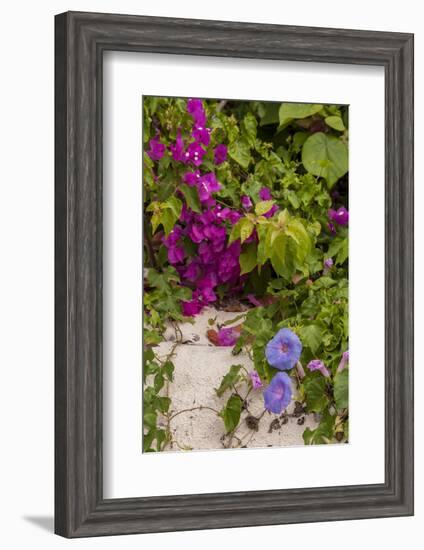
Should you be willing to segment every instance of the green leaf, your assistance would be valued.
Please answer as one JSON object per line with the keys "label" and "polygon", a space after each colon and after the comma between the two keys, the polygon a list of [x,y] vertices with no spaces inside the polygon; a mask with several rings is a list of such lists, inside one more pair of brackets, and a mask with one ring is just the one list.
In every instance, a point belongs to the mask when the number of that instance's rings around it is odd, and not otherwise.
{"label": "green leaf", "polygon": [[252,233],[255,227],[253,222],[248,218],[241,218],[238,223],[240,227],[240,239],[241,243],[242,243],[251,236]]}
{"label": "green leaf", "polygon": [[332,241],[328,249],[328,251],[326,255],[328,257],[333,257],[337,255],[340,250],[344,247],[344,244],[345,238],[341,237],[335,237]]}
{"label": "green leaf", "polygon": [[248,273],[256,267],[257,263],[257,243],[249,243],[244,247],[240,255],[239,260],[240,265],[241,269],[241,275]]}
{"label": "green leaf", "polygon": [[334,395],[336,403],[337,410],[348,408],[348,383],[349,375],[348,368],[344,368],[341,372],[337,373],[334,378]]}
{"label": "green leaf", "polygon": [[304,326],[300,329],[300,337],[303,345],[307,347],[315,354],[321,345],[322,341],[324,326],[320,324],[316,323],[311,323],[311,324]]}
{"label": "green leaf", "polygon": [[349,250],[348,242],[348,238],[344,238],[342,245],[337,254],[336,259],[336,264],[340,265],[344,263],[344,261],[348,258]]}
{"label": "green leaf", "polygon": [[319,112],[323,107],[322,105],[318,104],[296,103],[282,103],[279,109],[279,121],[281,126],[289,122],[293,119],[301,119],[306,118],[310,116]]}
{"label": "green leaf", "polygon": [[176,220],[180,217],[182,209],[182,204],[181,200],[174,196],[170,196],[162,205],[162,207],[171,210]]}
{"label": "green leaf", "polygon": [[243,120],[243,124],[245,132],[246,138],[249,143],[252,147],[255,145],[256,136],[257,132],[257,121],[255,117],[252,113],[248,112],[245,116]]}
{"label": "green leaf", "polygon": [[143,450],[144,452],[148,452],[151,448],[152,443],[155,438],[156,434],[156,430],[155,429],[151,429],[148,433],[144,435],[143,440]]}
{"label": "green leaf", "polygon": [[279,113],[280,105],[277,103],[270,102],[263,104],[263,113],[260,124],[262,126],[269,124],[277,124],[279,121]]}
{"label": "green leaf", "polygon": [[164,365],[163,366],[163,370],[168,380],[171,382],[173,381],[174,364],[170,361],[166,361]]}
{"label": "green leaf", "polygon": [[248,143],[242,140],[238,140],[232,143],[231,143],[229,147],[228,152],[231,158],[232,158],[245,169],[247,169],[249,165],[251,159],[250,152],[250,147]]}
{"label": "green leaf", "polygon": [[306,428],[303,434],[304,443],[310,445],[313,444],[325,444],[330,443],[333,437],[334,426],[335,422],[335,416],[331,416],[327,411],[323,416],[319,425],[315,430],[310,430],[310,428]]}
{"label": "green leaf", "polygon": [[157,414],[153,412],[145,412],[143,417],[145,425],[151,428],[156,428],[157,416]]}
{"label": "green leaf", "polygon": [[339,138],[332,136],[328,136],[321,131],[310,136],[305,142],[302,149],[302,161],[306,170],[316,176],[324,178],[327,182],[328,187],[332,188],[339,178],[343,176],[348,170],[348,151],[347,147]]}
{"label": "green leaf", "polygon": [[303,385],[306,396],[306,401],[309,412],[321,412],[325,408],[328,403],[328,399],[326,395],[326,382],[324,377],[319,373],[319,374],[309,377],[304,380]]}
{"label": "green leaf", "polygon": [[296,258],[299,265],[302,265],[306,257],[309,253],[311,249],[311,240],[309,235],[306,229],[300,221],[296,219],[291,219],[287,224],[285,229],[285,233],[295,241],[296,245]]}
{"label": "green leaf", "polygon": [[223,377],[219,388],[215,388],[216,394],[221,397],[225,391],[233,386],[239,379],[239,373],[242,366],[240,365],[232,365],[228,373]]}
{"label": "green leaf", "polygon": [[164,385],[165,380],[163,375],[162,372],[158,372],[155,377],[154,382],[154,387],[156,392],[159,392],[162,388]]}
{"label": "green leaf", "polygon": [[171,399],[169,397],[163,396],[157,398],[157,406],[159,410],[163,413],[169,412],[168,411],[171,403]]}
{"label": "green leaf", "polygon": [[242,402],[241,398],[237,395],[232,395],[227,402],[226,406],[221,410],[220,415],[223,418],[225,427],[227,433],[233,431],[237,426],[239,424],[242,407]]}
{"label": "green leaf", "polygon": [[335,237],[331,243],[328,249],[326,256],[329,257],[335,257],[335,262],[339,265],[343,264],[348,257],[349,250],[348,237]]}
{"label": "green leaf", "polygon": [[283,233],[279,232],[275,238],[270,251],[270,258],[272,266],[276,272],[287,280],[290,280],[295,272],[295,264],[294,260],[295,252],[294,248],[295,246],[294,242],[290,243],[289,238]]}
{"label": "green leaf", "polygon": [[166,431],[161,429],[160,429],[156,431],[156,437],[157,447],[157,451],[160,451],[162,443],[166,440]]}
{"label": "green leaf", "polygon": [[345,127],[342,118],[339,116],[329,116],[325,118],[325,123],[330,127],[339,131],[344,131]]}
{"label": "green leaf", "polygon": [[193,186],[189,186],[186,183],[180,184],[179,189],[183,194],[186,201],[187,206],[192,210],[197,213],[201,213],[201,207],[197,187]]}
{"label": "green leaf", "polygon": [[256,215],[260,216],[263,215],[269,211],[275,203],[275,200],[265,200],[267,201],[262,201],[255,205],[255,211]]}

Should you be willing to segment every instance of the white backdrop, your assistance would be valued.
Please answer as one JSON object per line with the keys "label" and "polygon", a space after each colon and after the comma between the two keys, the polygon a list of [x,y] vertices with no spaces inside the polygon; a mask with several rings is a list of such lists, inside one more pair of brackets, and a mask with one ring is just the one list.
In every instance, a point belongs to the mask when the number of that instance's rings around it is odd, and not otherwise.
{"label": "white backdrop", "polygon": [[[52,535],[53,489],[53,60],[53,14],[69,9],[168,16],[251,21],[287,24],[416,32],[416,152],[424,150],[424,143],[419,124],[423,119],[423,105],[418,99],[424,96],[424,34],[419,3],[412,0],[385,2],[383,17],[380,3],[358,0],[348,6],[329,0],[280,3],[270,0],[254,3],[218,0],[208,3],[166,0],[156,3],[105,0],[30,2],[17,1],[3,5],[0,57],[2,72],[0,111],[1,145],[0,179],[2,192],[0,207],[2,266],[0,273],[1,438],[1,544],[6,548],[59,548],[70,544],[79,548],[126,548],[183,546],[188,549],[236,545],[247,549],[270,543],[286,547],[312,547],[316,550],[342,545],[345,550],[364,544],[368,547],[375,541],[389,550],[421,538],[424,509],[423,473],[418,465],[416,473],[417,496],[415,518],[402,518],[185,533],[96,539],[69,542]],[[417,154],[416,213],[417,275],[423,265],[423,253],[419,246],[424,232],[424,221],[421,211],[424,197],[419,178],[420,158]],[[419,436],[424,419],[423,409],[417,409],[416,465],[423,464],[424,444]],[[423,387],[424,375],[418,362],[416,370],[416,388]],[[417,314],[424,304],[422,286],[417,285]],[[424,322],[417,316],[416,335],[421,336]],[[372,226],[372,205],[370,205],[370,226]]]}

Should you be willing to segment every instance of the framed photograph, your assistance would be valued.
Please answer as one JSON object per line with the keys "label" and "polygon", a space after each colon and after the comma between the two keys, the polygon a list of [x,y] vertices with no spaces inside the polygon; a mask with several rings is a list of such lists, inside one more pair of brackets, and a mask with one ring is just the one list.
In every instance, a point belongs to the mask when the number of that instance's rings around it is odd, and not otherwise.
{"label": "framed photograph", "polygon": [[69,12],[55,18],[55,278],[55,532],[61,536],[78,537],[413,515],[413,34]]}

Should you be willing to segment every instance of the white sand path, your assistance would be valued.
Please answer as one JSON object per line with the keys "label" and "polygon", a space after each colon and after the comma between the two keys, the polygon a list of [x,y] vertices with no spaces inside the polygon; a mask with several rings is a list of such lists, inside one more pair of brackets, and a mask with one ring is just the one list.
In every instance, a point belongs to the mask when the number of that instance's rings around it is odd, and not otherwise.
{"label": "white sand path", "polygon": [[[213,389],[219,386],[222,378],[228,371],[231,365],[241,364],[249,371],[253,369],[253,363],[245,352],[232,356],[231,347],[216,347],[209,342],[206,333],[208,329],[218,327],[209,325],[208,320],[216,317],[216,323],[222,323],[238,316],[240,314],[218,311],[209,307],[196,317],[194,324],[184,323],[179,325],[185,344],[181,344],[176,347],[173,361],[175,366],[173,382],[169,384],[168,394],[172,401],[170,409],[173,413],[202,406],[220,411],[231,394],[230,389],[220,398]],[[260,420],[257,431],[251,430],[246,423],[246,418],[250,415],[259,417],[264,410],[262,390],[252,390],[247,398],[247,410],[243,410],[239,427],[231,440],[223,435],[225,431],[222,419],[209,409],[187,411],[177,415],[171,422],[171,431],[174,442],[167,450],[177,451],[181,448],[200,450],[233,447],[259,447],[304,445],[302,435],[306,427],[315,428],[317,424],[313,415],[290,416],[286,418],[266,412]],[[175,341],[175,329],[169,328],[165,335],[166,340],[154,349],[159,355],[164,356],[170,352]],[[287,413],[292,414],[294,409],[294,399],[288,408]],[[244,398],[247,388],[242,387],[239,392]],[[234,324],[240,324],[240,319]]]}

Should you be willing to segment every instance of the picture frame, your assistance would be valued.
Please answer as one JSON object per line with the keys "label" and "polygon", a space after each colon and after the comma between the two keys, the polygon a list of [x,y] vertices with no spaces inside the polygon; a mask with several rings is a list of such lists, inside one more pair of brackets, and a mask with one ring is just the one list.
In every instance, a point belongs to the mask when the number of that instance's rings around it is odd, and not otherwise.
{"label": "picture frame", "polygon": [[[67,12],[55,17],[55,532],[65,538],[326,521],[412,515],[414,494],[413,395],[413,35],[402,33],[333,29],[91,13]],[[103,499],[102,400],[103,347],[102,332],[102,57],[107,50],[244,58],[259,59],[383,66],[385,74],[385,482],[380,484],[151,497]]]}

